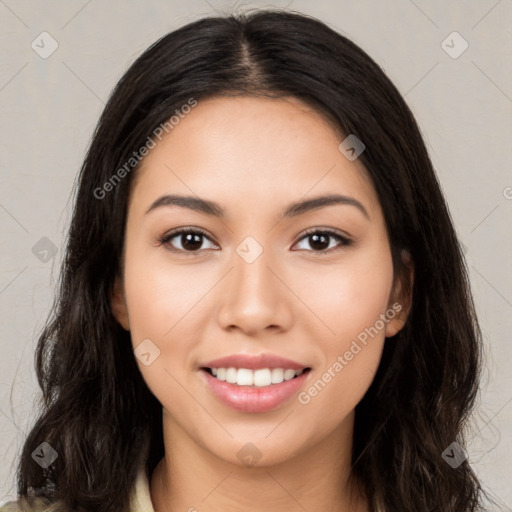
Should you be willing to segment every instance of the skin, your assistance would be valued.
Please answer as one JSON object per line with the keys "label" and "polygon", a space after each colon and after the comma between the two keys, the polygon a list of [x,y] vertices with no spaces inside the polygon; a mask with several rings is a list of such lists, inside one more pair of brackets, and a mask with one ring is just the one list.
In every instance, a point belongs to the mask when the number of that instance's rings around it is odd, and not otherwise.
{"label": "skin", "polygon": [[[113,312],[120,324],[130,332],[134,349],[146,338],[157,346],[161,353],[148,367],[136,360],[147,386],[162,404],[165,454],[150,478],[151,496],[156,512],[245,510],[250,511],[368,511],[368,503],[361,490],[348,482],[355,408],[374,379],[385,342],[402,328],[409,308],[404,307],[308,404],[300,404],[296,395],[274,410],[262,414],[236,411],[218,401],[200,377],[199,363],[237,353],[252,354],[271,353],[304,363],[312,368],[300,392],[308,389],[351,345],[356,336],[375,323],[401,296],[401,281],[395,279],[385,223],[376,192],[361,162],[348,160],[337,148],[345,137],[321,115],[296,99],[222,98],[203,100],[149,153],[135,177],[129,201],[122,275],[116,282],[112,297]],[[165,194],[191,195],[217,202],[226,212],[223,220],[179,206],[162,206],[145,213],[154,201]],[[350,196],[362,204],[369,217],[350,204],[331,205],[284,219],[281,213],[291,202],[334,193]],[[180,234],[164,245],[159,239],[174,228],[195,226],[209,233],[195,252],[186,251]],[[353,240],[349,247],[330,237],[323,247],[330,251],[322,255],[305,232],[308,228],[331,229]],[[247,263],[235,250],[248,235],[254,238],[264,251],[253,263]],[[255,466],[246,467],[236,454],[248,442],[254,443],[262,457]]]}

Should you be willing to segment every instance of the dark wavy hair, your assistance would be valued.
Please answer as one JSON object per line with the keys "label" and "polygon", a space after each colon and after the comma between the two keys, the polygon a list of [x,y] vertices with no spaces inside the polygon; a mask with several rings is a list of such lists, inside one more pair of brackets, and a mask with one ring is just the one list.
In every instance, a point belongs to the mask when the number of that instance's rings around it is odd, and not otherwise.
{"label": "dark wavy hair", "polygon": [[[396,275],[405,272],[400,252],[407,248],[415,265],[411,310],[404,328],[385,347],[379,368],[370,388],[356,408],[351,476],[362,482],[374,511],[379,503],[388,512],[464,512],[482,510],[483,489],[467,460],[454,470],[443,458],[441,453],[455,441],[464,448],[470,415],[475,405],[482,363],[482,341],[469,284],[467,269],[450,215],[417,123],[401,95],[380,67],[358,46],[317,19],[299,13],[271,9],[198,19],[162,37],[135,60],[113,90],[95,131],[76,184],[73,213],[57,295],[51,313],[37,344],[35,364],[42,395],[38,419],[25,440],[16,474],[20,501],[58,504],[51,510],[126,512],[139,465],[144,466],[148,478],[164,453],[161,405],[147,387],[136,364],[129,334],[118,325],[111,311],[110,296],[115,276],[120,274],[129,191],[137,165],[101,199],[97,192],[149,137],[193,96],[198,102],[206,98],[233,95],[298,98],[334,123],[345,135],[354,134],[367,146],[359,158],[371,177],[384,213]],[[58,458],[44,471],[30,455],[44,441],[57,450]]]}

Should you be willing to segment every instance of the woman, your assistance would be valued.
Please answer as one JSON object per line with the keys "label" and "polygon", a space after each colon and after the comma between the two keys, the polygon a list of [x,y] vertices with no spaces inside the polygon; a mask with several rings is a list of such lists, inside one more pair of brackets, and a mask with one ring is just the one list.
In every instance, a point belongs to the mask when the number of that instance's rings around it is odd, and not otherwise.
{"label": "woman", "polygon": [[315,19],[296,13],[260,10],[251,14],[201,19],[164,36],[139,57],[118,83],[101,117],[81,171],[57,302],[38,344],[36,367],[45,402],[40,416],[25,442],[18,469],[18,509],[95,511],[257,510],[430,511],[481,511],[481,487],[465,457],[463,432],[476,397],[481,361],[481,338],[458,240],[418,126],[400,94],[374,61],[353,43]]}

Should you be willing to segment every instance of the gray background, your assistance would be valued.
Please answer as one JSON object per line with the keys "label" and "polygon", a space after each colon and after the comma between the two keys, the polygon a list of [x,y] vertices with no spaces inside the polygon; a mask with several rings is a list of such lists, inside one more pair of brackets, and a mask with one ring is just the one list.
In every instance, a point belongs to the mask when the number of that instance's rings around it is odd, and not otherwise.
{"label": "gray background", "polygon": [[[512,216],[511,136],[512,132],[512,0],[433,0],[349,1],[305,0],[248,3],[217,0],[130,1],[66,0],[45,2],[0,0],[0,233],[0,310],[1,314],[0,403],[0,451],[3,463],[0,468],[0,503],[15,496],[14,464],[34,417],[38,391],[33,364],[36,337],[48,313],[55,288],[71,206],[70,192],[92,132],[111,89],[131,62],[159,36],[197,18],[217,12],[227,13],[235,8],[279,6],[314,15],[353,40],[379,62],[407,100],[420,125],[449,205],[459,236],[465,247],[473,291],[486,345],[487,359],[479,405],[470,436],[469,459],[486,487],[501,504],[499,510],[512,510],[512,435],[512,379],[509,365],[512,360],[512,238],[510,224]],[[43,52],[40,34],[46,31],[58,42],[58,49],[45,60],[31,47],[33,40]],[[447,37],[456,30],[470,46],[462,53],[464,42],[458,35]],[[50,48],[50,39],[44,39],[44,51]]]}

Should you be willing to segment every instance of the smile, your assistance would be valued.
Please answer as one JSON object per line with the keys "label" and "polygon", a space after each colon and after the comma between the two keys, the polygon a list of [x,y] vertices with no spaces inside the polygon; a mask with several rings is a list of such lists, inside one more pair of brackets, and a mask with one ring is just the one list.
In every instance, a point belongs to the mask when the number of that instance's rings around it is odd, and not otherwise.
{"label": "smile", "polygon": [[218,380],[239,386],[248,386],[265,387],[278,384],[295,378],[299,376],[305,371],[310,370],[307,368],[298,370],[281,368],[265,368],[253,370],[245,368],[238,368],[230,367],[228,368],[206,368],[205,370]]}
{"label": "smile", "polygon": [[198,374],[206,387],[213,397],[229,408],[244,412],[255,413],[263,413],[286,405],[305,385],[310,376],[312,368],[303,362],[292,360],[272,353],[254,354],[238,353],[211,360],[205,360],[198,365]]}

